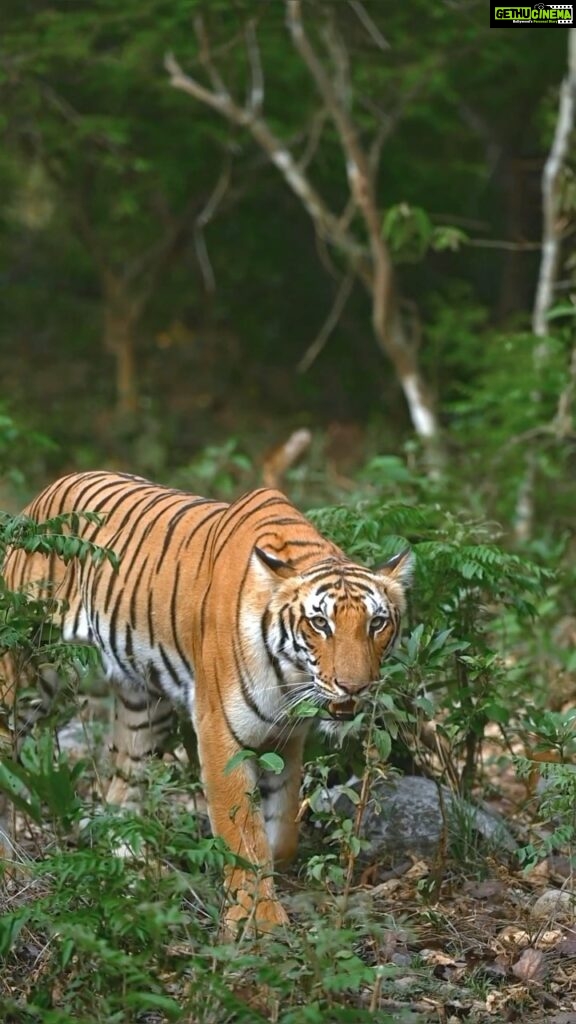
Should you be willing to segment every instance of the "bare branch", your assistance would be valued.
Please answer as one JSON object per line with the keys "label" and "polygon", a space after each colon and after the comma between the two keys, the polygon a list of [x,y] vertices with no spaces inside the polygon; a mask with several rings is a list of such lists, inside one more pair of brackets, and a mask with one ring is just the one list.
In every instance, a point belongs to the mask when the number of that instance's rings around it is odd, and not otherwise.
{"label": "bare branch", "polygon": [[301,172],[304,172],[313,158],[320,142],[324,127],[328,118],[327,111],[323,108],[315,112],[312,118],[310,129],[304,150],[297,162],[297,166]]}
{"label": "bare branch", "polygon": [[281,444],[276,446],[265,454],[262,467],[262,481],[264,486],[281,489],[283,484],[283,479],[287,471],[299,461],[308,449],[312,441],[312,433],[306,428],[302,428],[295,431]]}
{"label": "bare branch", "polygon": [[300,0],[286,0],[288,25],[295,45],[315,81],[339,133],[346,160],[346,171],[352,195],[363,217],[368,234],[374,271],[370,289],[373,297],[373,320],[375,330],[383,345],[390,350],[391,338],[388,329],[392,284],[392,269],[386,248],[381,236],[381,220],[374,193],[372,176],[367,157],[360,144],[356,129],[347,112],[339,102],[332,84],[303,27]]}
{"label": "bare branch", "polygon": [[[236,108],[230,96],[226,90],[213,92],[183,72],[173,54],[169,53],[165,56],[164,65],[170,76],[170,81],[172,86],[187,93],[226,116],[231,116],[231,108]],[[239,115],[238,123],[245,124],[245,119],[242,115],[242,111],[238,110]]]}
{"label": "bare branch", "polygon": [[214,215],[229,188],[231,169],[230,160],[228,160],[220,175],[216,184],[204,207],[196,218],[194,228],[194,241],[197,258],[207,292],[213,292],[217,289],[213,268],[209,256],[204,233],[204,229]]}
{"label": "bare branch", "polygon": [[343,278],[332,307],[318,334],[298,363],[297,368],[298,372],[303,373],[307,371],[321,352],[338,323],[351,292],[355,276],[350,272]]}
{"label": "bare branch", "polygon": [[225,94],[212,92],[184,72],[172,53],[165,57],[165,66],[170,76],[171,84],[205,103],[236,124],[247,128],[266,153],[273,164],[280,170],[291,189],[299,197],[313,221],[317,230],[326,240],[342,249],[354,264],[360,274],[367,274],[366,251],[353,237],[343,230],[338,220],[302,171],[289,149],[271,130],[265,120],[237,104],[226,90]]}
{"label": "bare branch", "polygon": [[264,99],[264,82],[262,65],[260,51],[256,34],[256,26],[253,18],[246,24],[245,34],[247,51],[251,70],[251,85],[249,94],[246,105],[253,115],[257,115],[261,113]]}
{"label": "bare branch", "polygon": [[207,201],[203,209],[196,219],[196,224],[203,228],[213,217],[216,211],[220,205],[228,189],[231,175],[231,165],[229,159],[221,173],[214,189]]}
{"label": "bare branch", "polygon": [[228,96],[228,91],[220,75],[213,62],[211,54],[211,49],[205,27],[204,20],[201,14],[196,14],[193,20],[194,28],[199,44],[199,59],[201,64],[205,69],[216,94],[224,96]]}
{"label": "bare branch", "polygon": [[478,239],[466,238],[462,244],[472,247],[485,248],[492,248],[501,250],[516,251],[539,251],[542,247],[541,242],[533,242],[529,241],[517,242],[493,239]]}
{"label": "bare branch", "polygon": [[[336,216],[305,174],[306,160],[297,161],[288,145],[275,134],[261,114],[260,79],[260,56],[254,37],[246,36],[252,77],[252,90],[245,105],[241,106],[234,100],[214,67],[202,22],[199,27],[202,50],[201,60],[213,86],[212,91],[184,72],[172,54],[164,59],[172,84],[214,109],[233,123],[246,128],[284,178],[313,221],[320,250],[329,245],[338,250],[347,262],[349,280],[341,287],[333,308],[318,337],[304,358],[305,368],[325,343],[337,321],[355,276],[360,279],[371,298],[373,327],[377,341],[392,361],[402,386],[416,431],[428,442],[430,455],[434,457],[438,427],[432,404],[421,377],[414,351],[407,341],[394,289],[392,264],[381,231],[381,215],[375,193],[373,169],[342,95],[349,88],[348,57],[339,38],[333,34],[326,39],[336,71],[335,85],[302,26],[301,0],[286,0],[287,21],[294,45],[309,71],[338,134],[344,158],[351,197],[342,216]],[[352,219],[355,208],[364,222],[365,232],[354,233]],[[361,239],[366,233],[368,247]]]}
{"label": "bare branch", "polygon": [[352,104],[352,90],[350,76],[350,64],[349,55],[339,33],[333,16],[331,16],[323,28],[322,34],[324,41],[333,63],[334,71],[334,77],[333,84],[335,95],[342,106],[349,112]]}
{"label": "bare branch", "polygon": [[349,0],[349,4],[361,23],[377,46],[383,51],[387,51],[391,49],[390,43],[388,42],[370,16],[362,3],[357,0]]}

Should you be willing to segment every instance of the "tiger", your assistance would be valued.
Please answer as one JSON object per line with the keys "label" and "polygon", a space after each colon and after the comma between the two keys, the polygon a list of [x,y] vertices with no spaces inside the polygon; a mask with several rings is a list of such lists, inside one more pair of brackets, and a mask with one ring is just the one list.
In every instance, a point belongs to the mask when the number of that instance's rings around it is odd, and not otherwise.
{"label": "tiger", "polygon": [[[303,747],[310,724],[310,714],[297,716],[300,705],[314,706],[332,722],[351,717],[379,678],[381,663],[397,639],[413,569],[413,554],[406,548],[373,571],[352,561],[328,539],[278,490],[261,487],[229,503],[194,495],[121,471],[72,472],[48,486],[23,512],[36,522],[76,512],[75,535],[114,552],[116,560],[63,560],[56,555],[9,549],[2,569],[8,588],[58,597],[54,618],[65,642],[96,646],[115,697],[112,748],[115,771],[105,799],[112,804],[124,804],[145,758],[163,751],[173,734],[175,709],[193,725],[211,830],[238,856],[225,871],[225,928],[247,926],[261,933],[289,922],[274,885],[273,871],[296,856]],[[19,682],[14,664],[6,654],[0,669],[5,701],[14,700]],[[282,766],[278,773],[262,768],[257,759],[234,756],[243,751],[279,753]],[[37,682],[53,694],[53,679],[43,674]]]}

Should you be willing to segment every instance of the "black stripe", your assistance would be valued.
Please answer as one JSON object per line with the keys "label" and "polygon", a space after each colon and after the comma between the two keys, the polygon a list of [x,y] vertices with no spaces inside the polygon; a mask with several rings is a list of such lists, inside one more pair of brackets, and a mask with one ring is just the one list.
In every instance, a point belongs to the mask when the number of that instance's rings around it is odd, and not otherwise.
{"label": "black stripe", "polygon": [[115,694],[117,698],[122,704],[127,709],[134,713],[138,713],[146,710],[150,704],[144,692],[141,701],[135,702],[129,699],[128,698],[123,690],[116,689]]}
{"label": "black stripe", "polygon": [[167,653],[163,645],[159,643],[156,648],[166,669],[172,680],[176,685],[178,689],[182,689],[182,682]]}
{"label": "black stripe", "polygon": [[[279,659],[271,650],[268,636],[272,622],[272,617],[268,609],[265,610],[261,618],[261,632],[263,644],[281,690],[286,684]],[[283,632],[283,639],[281,632],[282,643],[284,638],[287,639],[287,634],[280,619],[281,629]]]}
{"label": "black stripe", "polygon": [[147,688],[151,693],[154,689],[157,694],[164,695],[164,690],[160,673],[153,661],[148,661],[146,669],[146,676]]}
{"label": "black stripe", "polygon": [[[55,515],[60,513],[64,510],[63,505],[68,495],[74,488],[78,480],[76,473],[57,481],[47,489],[42,492],[28,507],[30,517],[38,521],[51,518]],[[62,484],[69,480],[69,486],[65,487],[63,493],[61,493]]]}
{"label": "black stripe", "polygon": [[125,633],[125,640],[126,656],[129,662],[133,665],[133,634],[131,625],[126,622],[124,631]]}
{"label": "black stripe", "polygon": [[149,719],[136,725],[132,725],[128,723],[124,723],[131,732],[140,732],[146,729],[162,731],[161,726],[172,722],[174,715],[174,711],[170,708],[159,717],[152,717]]}
{"label": "black stripe", "polygon": [[[188,548],[196,534],[202,526],[214,519],[221,516],[228,507],[222,503],[218,503],[216,508],[213,509],[202,518],[188,536],[185,542],[185,548]],[[206,544],[202,557],[210,550],[208,545]],[[217,524],[213,522],[212,526],[213,530]]]}
{"label": "black stripe", "polygon": [[275,717],[270,717],[265,714],[258,705],[253,695],[248,687],[241,663],[241,656],[237,642],[233,640],[232,645],[232,651],[238,680],[243,698],[245,703],[258,718],[267,725],[274,725],[276,721]]}
{"label": "black stripe", "polygon": [[[79,623],[83,607],[81,596],[78,592],[77,594],[77,606],[72,625],[73,635],[76,636],[78,632]],[[90,631],[89,626],[88,629]]]}
{"label": "black stripe", "polygon": [[[169,548],[174,531],[182,518],[195,508],[208,504],[211,505],[215,504],[208,499],[202,498],[196,498],[181,506],[171,519],[166,530],[163,543],[162,548],[157,560],[156,573],[160,571],[161,566]],[[193,535],[204,520],[199,523],[194,525],[191,535]]]}
{"label": "black stripe", "polygon": [[[108,508],[105,507],[110,497],[109,493],[91,508],[85,508],[84,511],[88,511],[96,513],[104,512],[109,523],[111,518],[122,506],[127,501],[133,500],[135,493],[145,491],[148,495],[153,488],[152,484],[144,484],[127,487],[117,484],[121,489],[116,501]],[[101,492],[100,492],[93,497],[97,498]]]}
{"label": "black stripe", "polygon": [[105,614],[108,612],[109,605],[112,597],[114,585],[117,582],[118,578],[117,572],[110,565],[108,572],[108,581],[105,592],[102,610]]}
{"label": "black stripe", "polygon": [[240,515],[238,515],[239,511],[255,497],[260,492],[251,492],[242,499],[230,506],[231,520],[230,528],[222,531],[222,535],[218,539],[220,542],[218,546],[214,551],[213,558],[214,562],[216,562],[229,541],[236,532],[252,517],[254,517],[264,509],[271,507],[285,504],[280,495],[269,498]]}
{"label": "black stripe", "polygon": [[129,613],[130,622],[133,628],[137,631],[138,629],[136,611],[137,613],[137,597],[141,581],[149,560],[149,556],[147,554],[143,559],[137,576],[133,584],[130,598]]}
{"label": "black stripe", "polygon": [[[154,747],[150,747],[150,751],[142,755],[135,755],[123,750],[122,754],[128,758],[131,763],[141,763],[149,757],[149,752],[153,751]],[[118,770],[114,770],[114,777],[119,777],[124,781],[131,782],[135,781]],[[116,754],[119,753],[118,747],[113,743],[110,748],[111,752]]]}
{"label": "black stripe", "polygon": [[263,799],[267,799],[271,796],[276,795],[287,787],[289,781],[288,776],[276,784],[273,784],[272,780],[267,777],[261,777],[258,781],[258,788]]}
{"label": "black stripe", "polygon": [[290,637],[295,650],[299,652],[309,653],[307,646],[300,643],[297,639],[297,628],[298,620],[294,612],[294,607],[291,605],[287,607],[288,616],[288,623],[290,631]]}
{"label": "black stripe", "polygon": [[[146,493],[138,498],[124,513],[119,523],[112,523],[112,515],[118,511],[122,503],[117,503],[113,510],[107,512],[108,519],[107,524],[115,529],[107,544],[112,548],[120,560],[126,551],[134,543],[134,535],[130,532],[125,532],[128,525],[132,526],[135,519],[137,525],[140,517],[144,515],[159,502],[166,502],[168,496],[164,493],[154,493],[151,498],[149,489],[146,489]],[[133,492],[128,492],[123,496],[126,500],[134,497]],[[115,546],[116,541],[123,541],[122,546],[116,550]]]}
{"label": "black stripe", "polygon": [[147,622],[150,646],[155,646],[154,623],[153,609],[154,597],[154,589],[150,586],[148,590],[147,611]]}
{"label": "black stripe", "polygon": [[191,676],[193,675],[193,667],[187,655],[184,651],[180,642],[178,631],[177,604],[178,600],[178,590],[180,583],[181,565],[177,562],[170,604],[170,619],[175,649]]}

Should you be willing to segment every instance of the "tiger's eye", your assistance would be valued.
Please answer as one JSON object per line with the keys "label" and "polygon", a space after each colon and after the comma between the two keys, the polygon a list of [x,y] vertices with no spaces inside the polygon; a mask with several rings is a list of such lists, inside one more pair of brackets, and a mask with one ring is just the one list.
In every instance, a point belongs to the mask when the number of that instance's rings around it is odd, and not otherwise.
{"label": "tiger's eye", "polygon": [[325,633],[327,632],[329,627],[328,622],[325,616],[319,615],[314,615],[308,619],[309,624],[318,632]]}
{"label": "tiger's eye", "polygon": [[377,615],[372,618],[370,625],[371,632],[379,632],[386,626],[387,622],[387,618],[382,615]]}

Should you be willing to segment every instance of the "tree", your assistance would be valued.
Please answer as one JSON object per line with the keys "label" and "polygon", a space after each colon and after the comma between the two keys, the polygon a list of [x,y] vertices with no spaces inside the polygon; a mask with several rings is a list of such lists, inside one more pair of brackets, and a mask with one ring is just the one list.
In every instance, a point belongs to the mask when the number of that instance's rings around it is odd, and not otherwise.
{"label": "tree", "polygon": [[[554,137],[542,176],[543,211],[542,254],[533,311],[532,328],[536,341],[533,357],[536,372],[542,372],[551,355],[549,319],[555,300],[566,239],[573,231],[574,204],[565,195],[565,182],[576,123],[576,34],[568,32],[568,66],[561,85]],[[516,510],[516,535],[519,540],[528,540],[532,537],[534,512],[534,494],[536,478],[536,457],[533,449],[527,452],[525,472],[520,486]],[[573,433],[572,410],[576,388],[576,344],[573,343],[566,382],[559,396],[557,410],[552,424],[542,426],[545,431],[550,431],[561,442]],[[541,393],[537,391],[531,395],[532,402],[537,405],[541,402]],[[573,321],[576,314],[574,304],[567,310]]]}
{"label": "tree", "polygon": [[8,151],[20,177],[26,178],[29,167],[38,167],[51,184],[53,201],[95,268],[102,299],[102,337],[105,348],[114,356],[118,413],[127,417],[135,412],[138,400],[137,363],[138,335],[146,309],[189,233],[200,231],[218,199],[213,189],[227,158],[214,132],[215,145],[208,148],[204,132],[201,152],[194,126],[182,130],[181,104],[173,101],[161,76],[161,56],[167,40],[183,30],[190,5],[176,2],[169,9],[159,0],[154,0],[144,12],[136,2],[124,5],[121,12],[104,0],[89,8],[15,7],[4,13],[2,93],[6,112]]}
{"label": "tree", "polygon": [[[382,214],[375,191],[383,134],[380,129],[368,147],[362,140],[359,126],[352,115],[348,100],[352,92],[349,70],[349,56],[334,18],[328,18],[323,26],[328,58],[323,61],[304,26],[300,0],[286,0],[287,23],[293,43],[314,82],[324,108],[317,118],[330,120],[336,132],[346,170],[349,192],[346,208],[342,215],[335,212],[329,200],[313,185],[302,160],[297,159],[289,146],[272,128],[263,115],[264,78],[254,19],[247,20],[244,30],[251,81],[246,103],[242,106],[234,99],[213,59],[210,43],[203,19],[198,14],[195,24],[200,50],[199,57],[211,83],[211,90],[184,72],[172,53],[165,62],[173,85],[216,110],[234,124],[248,130],[306,208],[321,242],[332,247],[343,260],[346,270],[329,322],[334,320],[356,276],[370,295],[374,336],[392,362],[405,395],[416,432],[430,445],[438,445],[438,423],[431,396],[423,381],[415,345],[408,339],[401,316],[390,254],[382,233]],[[371,32],[378,38],[378,30],[362,6],[358,4]]]}

